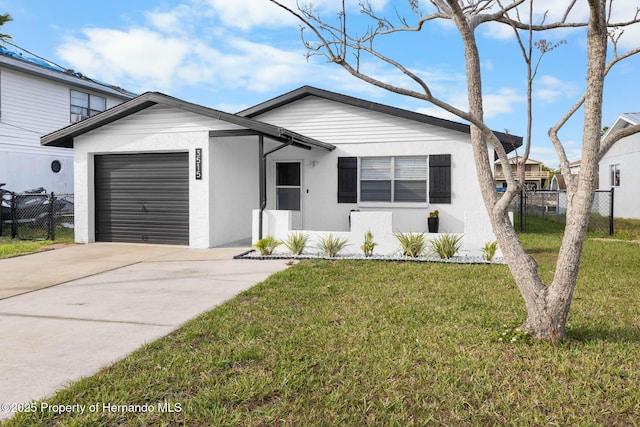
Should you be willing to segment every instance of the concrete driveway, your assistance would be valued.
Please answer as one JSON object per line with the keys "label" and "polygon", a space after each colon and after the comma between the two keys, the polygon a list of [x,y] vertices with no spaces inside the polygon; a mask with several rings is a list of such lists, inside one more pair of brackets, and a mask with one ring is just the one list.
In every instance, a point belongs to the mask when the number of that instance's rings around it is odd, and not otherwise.
{"label": "concrete driveway", "polygon": [[0,368],[0,419],[12,416],[11,406],[50,396],[70,382],[92,374],[147,343],[166,335],[197,315],[218,305],[276,272],[286,268],[285,261],[232,260],[247,248],[208,249],[202,250],[171,246],[96,243],[76,246],[0,261],[0,325],[1,331]]}

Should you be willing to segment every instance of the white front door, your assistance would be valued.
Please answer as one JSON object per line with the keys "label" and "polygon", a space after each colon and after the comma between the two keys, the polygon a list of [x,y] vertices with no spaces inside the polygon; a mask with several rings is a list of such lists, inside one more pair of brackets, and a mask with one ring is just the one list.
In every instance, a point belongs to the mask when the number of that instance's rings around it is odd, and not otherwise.
{"label": "white front door", "polygon": [[292,211],[292,228],[298,230],[302,229],[302,209],[301,186],[301,162],[297,161],[290,161],[286,162],[276,162],[276,210],[288,210]]}

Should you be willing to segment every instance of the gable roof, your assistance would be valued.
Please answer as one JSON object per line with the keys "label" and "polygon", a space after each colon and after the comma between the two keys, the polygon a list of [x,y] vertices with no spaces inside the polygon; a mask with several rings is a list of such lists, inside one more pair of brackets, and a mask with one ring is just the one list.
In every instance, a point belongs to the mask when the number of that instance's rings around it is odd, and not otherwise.
{"label": "gable roof", "polygon": [[603,136],[603,138],[607,136],[610,133],[616,130],[625,128],[629,126],[636,125],[640,124],[640,113],[636,112],[637,113],[621,113],[616,119],[612,125],[605,133]]}
{"label": "gable roof", "polygon": [[157,92],[148,92],[96,115],[46,135],[41,138],[42,145],[72,148],[74,138],[93,130],[156,105],[163,105],[183,110],[211,118],[220,120],[246,128],[280,141],[292,141],[295,145],[320,148],[331,151],[336,146],[307,137],[286,129],[252,119],[231,114],[185,101]]}
{"label": "gable roof", "polygon": [[[394,116],[469,134],[470,132],[470,125],[431,116],[399,108],[373,102],[362,99],[349,96],[310,86],[304,86],[239,112],[236,114],[245,117],[254,117],[293,102],[304,98],[308,96],[314,96],[337,102]],[[494,132],[504,147],[507,153],[511,152],[522,145],[522,137],[494,131]]]}

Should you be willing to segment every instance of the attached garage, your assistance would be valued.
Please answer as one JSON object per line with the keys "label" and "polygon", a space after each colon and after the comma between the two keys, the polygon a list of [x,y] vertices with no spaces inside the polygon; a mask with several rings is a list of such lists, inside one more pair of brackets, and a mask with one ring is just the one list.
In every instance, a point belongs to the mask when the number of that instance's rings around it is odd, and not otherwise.
{"label": "attached garage", "polygon": [[95,155],[94,159],[95,181],[95,240],[105,242],[124,242],[189,245],[189,173],[188,152],[170,153],[116,154]]}
{"label": "attached garage", "polygon": [[74,148],[75,238],[77,242],[117,242],[186,245],[195,249],[248,243],[252,235],[253,210],[266,209],[268,162],[271,154],[292,146],[299,155],[315,148],[327,153],[336,147],[280,127],[190,103],[156,92],[148,92],[120,105],[42,137],[43,145]]}

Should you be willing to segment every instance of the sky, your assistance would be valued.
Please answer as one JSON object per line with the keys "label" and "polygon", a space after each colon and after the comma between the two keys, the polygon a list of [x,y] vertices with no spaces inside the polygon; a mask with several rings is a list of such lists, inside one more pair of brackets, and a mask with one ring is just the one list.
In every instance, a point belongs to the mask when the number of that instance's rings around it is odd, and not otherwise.
{"label": "sky", "polygon": [[[267,0],[111,0],[107,2],[83,2],[64,0],[0,0],[0,13],[9,13],[13,19],[1,31],[12,36],[11,42],[32,53],[89,77],[138,93],[157,91],[191,102],[234,113],[305,85],[309,85],[380,103],[458,121],[462,121],[424,101],[393,94],[360,81],[321,55],[308,56],[302,42],[299,21]],[[585,29],[564,29],[533,37],[562,45],[543,56],[534,81],[533,124],[531,157],[554,169],[559,165],[546,131],[557,122],[585,91],[586,48]],[[396,34],[377,39],[375,47],[426,81],[435,95],[459,108],[467,108],[464,57],[460,36],[450,22],[431,21],[419,32]],[[526,69],[512,29],[498,24],[487,24],[478,28],[476,35],[480,49],[486,122],[494,130],[524,136],[526,131]],[[620,63],[608,74],[603,109],[603,126],[610,126],[621,112],[639,112],[640,87],[637,83],[640,60],[640,54]],[[414,90],[421,89],[396,69],[371,57],[362,57],[360,69],[380,80]],[[570,161],[580,160],[582,117],[578,114],[559,132]],[[399,14],[414,24],[417,16],[401,8],[408,2],[397,0],[370,0],[376,15],[395,19]],[[547,10],[546,23],[562,15],[561,7],[569,1],[537,0],[533,22],[539,22]],[[372,21],[358,12],[357,2],[347,0],[348,27],[361,35]],[[640,44],[640,24],[625,29],[616,47],[620,54]],[[322,18],[334,23],[341,0],[315,0],[313,4]],[[613,14],[617,22],[633,18],[637,5],[636,0],[617,0]],[[569,18],[574,21],[586,19],[586,0],[580,0]],[[533,62],[539,61],[537,50]]]}

